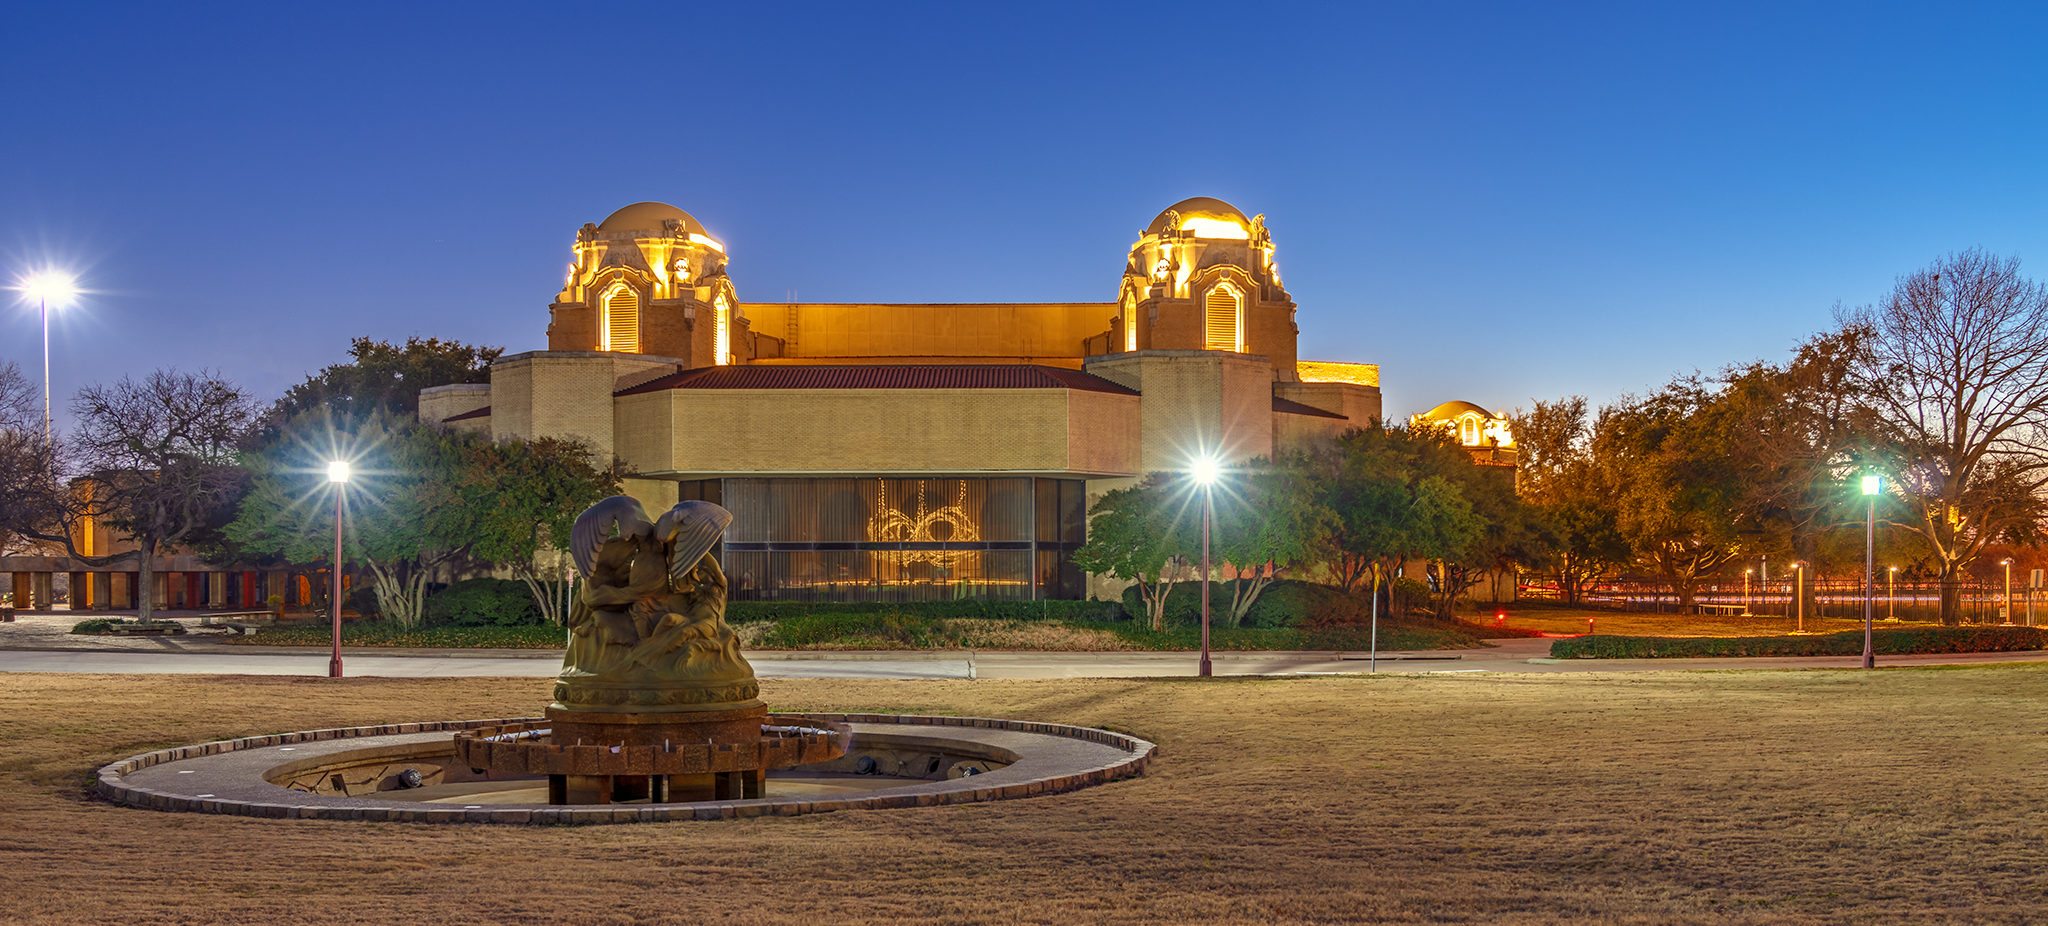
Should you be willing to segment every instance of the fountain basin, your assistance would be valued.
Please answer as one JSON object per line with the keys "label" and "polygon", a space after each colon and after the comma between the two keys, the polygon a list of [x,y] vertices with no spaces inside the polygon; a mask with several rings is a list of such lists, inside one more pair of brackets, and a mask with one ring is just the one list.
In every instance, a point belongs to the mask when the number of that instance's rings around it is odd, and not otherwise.
{"label": "fountain basin", "polygon": [[[161,810],[220,813],[270,818],[436,822],[587,824],[792,815],[850,809],[888,809],[1007,799],[1068,791],[1142,773],[1157,750],[1151,742],[1106,730],[1014,720],[875,714],[795,714],[771,716],[771,723],[827,732],[841,726],[850,734],[852,749],[829,761],[792,766],[778,774],[806,780],[805,786],[777,795],[772,777],[768,793],[756,798],[574,805],[523,802],[517,778],[480,776],[457,756],[455,733],[545,724],[542,718],[445,721],[295,732],[177,747],[131,757],[101,768],[94,791],[116,803]],[[410,768],[421,773],[419,789],[390,780]],[[400,791],[431,789],[444,793],[407,798]],[[333,786],[338,773],[348,792]]]}

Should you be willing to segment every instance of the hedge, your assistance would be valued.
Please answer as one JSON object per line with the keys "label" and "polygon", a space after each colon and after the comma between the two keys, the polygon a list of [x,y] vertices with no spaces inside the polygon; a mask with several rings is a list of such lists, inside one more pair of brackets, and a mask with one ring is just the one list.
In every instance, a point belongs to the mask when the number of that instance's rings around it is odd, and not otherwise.
{"label": "hedge", "polygon": [[1115,620],[1122,618],[1122,607],[1116,602],[1061,600],[1024,601],[1020,600],[957,599],[953,600],[899,603],[857,602],[735,601],[727,604],[726,619],[730,623],[738,624],[808,618],[879,619],[884,616],[895,615],[901,618],[930,620],[960,618],[976,618],[1029,621],[1038,620],[1087,621]]}
{"label": "hedge", "polygon": [[[1846,631],[1822,635],[1721,638],[1707,637],[1684,638],[1593,635],[1554,641],[1550,653],[1553,658],[1685,658],[1794,656],[1856,656],[1863,652],[1863,632]],[[2000,652],[2048,649],[2048,628],[1979,626],[1975,627],[1937,627],[1875,630],[1872,641],[1875,654],[1889,655]]]}
{"label": "hedge", "polygon": [[488,578],[478,578],[456,582],[428,595],[425,602],[425,625],[448,627],[505,627],[534,626],[543,623],[542,615],[528,587],[523,581]]}

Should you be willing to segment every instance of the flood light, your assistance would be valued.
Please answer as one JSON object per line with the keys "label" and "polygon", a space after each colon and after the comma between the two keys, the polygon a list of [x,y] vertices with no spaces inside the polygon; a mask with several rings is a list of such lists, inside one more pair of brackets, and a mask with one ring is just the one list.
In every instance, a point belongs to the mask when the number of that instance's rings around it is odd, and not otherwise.
{"label": "flood light", "polygon": [[1220,462],[1214,458],[1205,456],[1195,460],[1191,468],[1191,474],[1197,483],[1204,485],[1210,485],[1216,482],[1220,474]]}
{"label": "flood light", "polygon": [[328,482],[339,484],[350,481],[351,471],[350,464],[346,461],[333,461],[328,463],[327,468]]}
{"label": "flood light", "polygon": [[1864,475],[1862,479],[1862,494],[1869,496],[1874,496],[1881,493],[1881,475]]}

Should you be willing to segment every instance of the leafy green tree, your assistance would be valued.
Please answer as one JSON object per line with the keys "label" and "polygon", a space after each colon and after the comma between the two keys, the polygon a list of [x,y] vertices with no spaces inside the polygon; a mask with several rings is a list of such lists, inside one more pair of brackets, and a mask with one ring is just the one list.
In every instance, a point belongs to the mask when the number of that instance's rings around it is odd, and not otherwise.
{"label": "leafy green tree", "polygon": [[1617,503],[1616,527],[1645,563],[1665,578],[1686,610],[1694,604],[1700,582],[1719,573],[1740,551],[1734,517],[1741,486],[1707,411],[1719,397],[1697,378],[1681,378],[1649,397],[1603,409],[1595,429],[1593,452]]}
{"label": "leafy green tree", "polygon": [[1371,595],[1378,598],[1388,563],[1462,561],[1485,532],[1486,524],[1476,515],[1459,482],[1474,466],[1469,457],[1434,431],[1376,427],[1354,431],[1340,438],[1317,462],[1320,503],[1331,512],[1334,528],[1331,534],[1339,579],[1349,591],[1369,580]]}
{"label": "leafy green tree", "polygon": [[332,558],[334,529],[333,487],[325,482],[325,461],[338,458],[354,460],[355,476],[344,488],[344,560],[362,563],[371,573],[380,613],[404,626],[416,626],[422,618],[426,585],[435,568],[464,556],[471,544],[469,527],[473,519],[462,510],[467,470],[461,465],[464,442],[475,439],[377,414],[345,431],[333,415],[317,412],[299,417],[286,426],[282,439],[244,458],[254,477],[234,519],[225,530],[229,540],[247,554],[277,556],[294,563],[318,562]]}
{"label": "leafy green tree", "polygon": [[52,448],[45,438],[39,393],[15,363],[0,361],[0,554],[29,549],[30,532],[61,532],[59,504],[62,495]]}
{"label": "leafy green tree", "polygon": [[1534,509],[1534,515],[1552,541],[1545,555],[1536,564],[1556,577],[1561,601],[1577,604],[1588,590],[1632,559],[1633,551],[1617,527],[1618,515],[1615,499],[1593,454],[1593,433],[1584,396],[1573,396],[1553,402],[1538,401],[1531,412],[1514,415],[1512,427],[1518,454],[1517,494]]}
{"label": "leafy green tree", "polygon": [[271,409],[270,424],[273,430],[312,410],[325,410],[345,422],[363,421],[378,412],[401,417],[416,415],[420,390],[440,385],[488,382],[488,366],[504,353],[502,348],[487,348],[433,338],[410,338],[402,345],[366,338],[356,338],[351,342],[349,362],[329,366],[286,392]]}
{"label": "leafy green tree", "polygon": [[1226,616],[1227,626],[1239,626],[1261,593],[1284,572],[1315,565],[1327,555],[1331,536],[1337,528],[1336,515],[1321,504],[1307,459],[1296,457],[1273,463],[1257,461],[1215,488],[1211,562],[1221,561],[1233,576],[1233,598]]}
{"label": "leafy green tree", "polygon": [[1199,505],[1181,477],[1155,472],[1132,487],[1107,492],[1091,509],[1087,542],[1072,555],[1074,563],[1088,572],[1134,582],[1145,606],[1152,630],[1164,630],[1167,597],[1185,569],[1191,554],[1199,551]]}
{"label": "leafy green tree", "polygon": [[591,505],[620,491],[620,472],[616,465],[602,470],[592,465],[588,446],[576,441],[553,439],[494,441],[456,438],[450,442],[464,477],[457,482],[455,504],[470,517],[466,535],[472,556],[507,567],[526,584],[546,621],[564,623],[575,573],[567,552],[575,518]]}

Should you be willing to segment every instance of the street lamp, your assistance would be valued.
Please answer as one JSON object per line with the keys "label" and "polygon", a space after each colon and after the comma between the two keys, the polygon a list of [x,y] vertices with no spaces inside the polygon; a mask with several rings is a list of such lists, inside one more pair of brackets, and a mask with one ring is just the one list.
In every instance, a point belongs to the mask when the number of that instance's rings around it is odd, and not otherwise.
{"label": "street lamp", "polygon": [[327,466],[328,482],[334,486],[335,504],[335,553],[331,568],[332,574],[332,649],[328,676],[333,679],[343,677],[343,666],[340,648],[342,592],[342,541],[343,501],[346,485],[350,479],[350,465],[346,460],[330,461]]}
{"label": "street lamp", "polygon": [[1803,620],[1804,602],[1803,583],[1805,562],[1796,560],[1793,564],[1795,571],[1795,596],[1797,600],[1795,633],[1803,633]]}
{"label": "street lamp", "polygon": [[62,302],[77,293],[74,277],[67,274],[53,271],[44,271],[29,276],[22,285],[21,290],[38,301],[41,312],[44,380],[43,387],[45,411],[45,443],[53,441],[53,430],[51,410],[49,328],[49,306],[52,301]]}
{"label": "street lamp", "polygon": [[1896,574],[1899,568],[1895,565],[1888,567],[1889,584],[1888,589],[1888,622],[1893,622],[1897,620],[1895,612],[1896,606]]}
{"label": "street lamp", "polygon": [[1866,555],[1864,616],[1865,620],[1865,633],[1862,664],[1865,669],[1874,668],[1874,650],[1872,628],[1874,609],[1874,518],[1875,502],[1882,489],[1882,480],[1880,475],[1867,475],[1862,478],[1862,491],[1868,502],[1866,529]]}
{"label": "street lamp", "polygon": [[2011,591],[2011,569],[2012,561],[2009,557],[2001,560],[2001,564],[2004,568],[2004,599],[2002,609],[2002,624],[2011,625],[2010,601]]}
{"label": "street lamp", "polygon": [[1744,569],[1744,588],[1743,601],[1745,614],[1751,613],[1752,609],[1751,588],[1751,579],[1755,571],[1754,569]]}
{"label": "street lamp", "polygon": [[1201,651],[1198,666],[1198,677],[1208,677],[1213,675],[1210,648],[1210,538],[1212,515],[1212,488],[1220,474],[1220,463],[1214,457],[1204,456],[1194,462],[1191,472],[1192,477],[1201,486],[1203,499],[1201,594]]}

